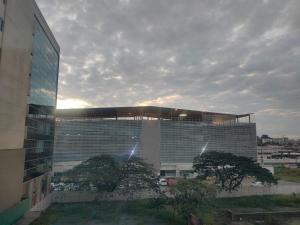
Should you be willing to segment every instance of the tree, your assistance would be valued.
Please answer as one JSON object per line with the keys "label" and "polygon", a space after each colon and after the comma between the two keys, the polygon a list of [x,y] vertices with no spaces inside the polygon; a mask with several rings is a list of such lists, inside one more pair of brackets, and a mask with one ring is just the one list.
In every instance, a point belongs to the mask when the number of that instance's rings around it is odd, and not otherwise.
{"label": "tree", "polygon": [[199,206],[207,204],[211,199],[215,197],[216,193],[214,185],[207,184],[197,179],[185,179],[178,182],[176,186],[173,186],[170,190],[171,197],[169,200],[173,208],[173,210],[186,219],[190,213],[195,213],[199,207]]}
{"label": "tree", "polygon": [[122,193],[131,194],[136,191],[144,189],[157,191],[159,188],[158,183],[157,185],[158,178],[155,174],[154,170],[150,164],[145,163],[142,159],[133,156],[129,159],[121,158],[114,157],[110,155],[102,155],[94,157],[87,160],[70,170],[64,173],[64,179],[70,182],[74,182],[79,183],[81,187],[87,186],[89,187],[91,185],[95,187],[98,192],[113,192],[120,189]]}
{"label": "tree", "polygon": [[141,190],[151,190],[157,193],[161,190],[160,189],[158,183],[158,177],[155,173],[153,167],[149,164],[145,162],[140,158],[136,157],[131,157],[130,160],[124,161],[121,164],[121,171],[120,184],[122,187],[122,191],[127,194],[132,194],[136,191]]}
{"label": "tree", "polygon": [[245,157],[241,156],[237,156],[233,154],[229,153],[211,151],[203,154],[194,158],[194,163],[193,167],[199,178],[206,179],[209,177],[214,177],[216,185],[217,185],[223,190],[231,192],[238,189],[244,179],[248,176],[252,176],[258,181],[263,183],[276,184],[277,180],[275,179],[270,171],[262,167],[252,159]]}
{"label": "tree", "polygon": [[119,162],[115,160],[112,156],[108,155],[99,155],[101,156],[96,156],[89,159],[76,166],[72,169],[64,173],[64,177],[68,182],[72,182],[79,183],[81,187],[88,187],[92,185],[97,188],[98,192],[104,191],[108,192],[112,192],[119,186],[121,177],[121,171],[120,167]]}
{"label": "tree", "polygon": [[153,209],[157,209],[155,210],[159,211],[165,207],[165,204],[166,206],[169,202],[169,199],[168,198],[164,192],[161,192],[160,195],[159,195],[154,198],[150,198],[148,201],[148,207]]}

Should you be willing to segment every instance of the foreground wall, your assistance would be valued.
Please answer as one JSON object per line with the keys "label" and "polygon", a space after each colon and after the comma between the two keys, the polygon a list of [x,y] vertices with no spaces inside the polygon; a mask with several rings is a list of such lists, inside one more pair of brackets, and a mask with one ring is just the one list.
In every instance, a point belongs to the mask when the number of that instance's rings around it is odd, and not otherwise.
{"label": "foreground wall", "polygon": [[0,33],[1,46],[0,59],[0,213],[18,204],[22,196],[22,189],[24,170],[24,155],[23,144],[25,132],[26,99],[28,91],[28,86],[30,70],[33,26],[33,5],[31,0],[8,0],[6,1],[0,1],[0,16],[4,23],[4,28]]}
{"label": "foreground wall", "polygon": [[[47,24],[34,0],[6,0],[0,2],[0,128],[0,225],[10,224],[29,208],[39,209],[47,204],[47,195],[50,189],[50,177],[48,173],[51,171],[55,120],[54,111],[56,104],[57,79],[59,63],[59,47]],[[46,96],[51,96],[51,110],[49,110],[49,103]],[[49,111],[52,113],[44,113]],[[47,121],[51,120],[51,124]]]}

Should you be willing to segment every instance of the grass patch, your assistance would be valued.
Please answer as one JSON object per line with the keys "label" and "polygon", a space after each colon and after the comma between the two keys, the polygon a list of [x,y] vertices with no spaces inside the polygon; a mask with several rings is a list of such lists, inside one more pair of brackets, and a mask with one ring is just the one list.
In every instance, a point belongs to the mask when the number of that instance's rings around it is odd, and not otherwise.
{"label": "grass patch", "polygon": [[81,221],[84,225],[84,221],[95,220],[100,220],[103,222],[109,222],[113,221],[118,218],[119,213],[121,213],[120,205],[119,204],[104,202],[94,204],[96,203],[86,203],[54,204],[45,212],[41,216],[40,218],[32,223],[32,225],[39,225],[62,224],[72,224],[73,221],[76,224]]}
{"label": "grass patch", "polygon": [[147,216],[152,217],[154,217],[166,222],[167,225],[181,225],[183,222],[182,218],[177,215],[174,215],[170,207],[166,206],[164,206],[160,208],[155,208],[151,207],[150,200],[141,200],[139,201],[133,201],[125,203],[124,202],[124,206],[123,213],[129,213],[127,214],[137,215],[141,217]]}
{"label": "grass patch", "polygon": [[[130,215],[137,219],[141,225],[148,224],[147,219],[158,220],[159,224],[168,225],[180,225],[185,223],[181,217],[177,215],[174,215],[171,207],[167,205],[159,208],[155,207],[151,207],[150,200],[138,200],[140,201],[116,202],[83,203],[54,204],[35,221],[30,225],[68,225],[89,224],[90,221],[101,221],[102,223],[117,224],[122,220],[122,215]],[[261,208],[271,210],[276,207],[291,207],[300,208],[300,195],[292,195],[288,196],[284,195],[278,195],[274,196],[254,196],[234,198],[220,198],[216,199],[210,204],[206,204],[203,207],[199,206],[199,213],[196,213],[208,224],[216,224],[214,220],[218,217],[218,213],[222,212],[224,209],[233,208]]]}
{"label": "grass patch", "polygon": [[42,213],[41,217],[34,221],[31,225],[54,225],[58,224],[62,225],[79,224],[86,224],[90,221],[101,221],[101,223],[107,222],[111,223],[115,222],[116,224],[121,219],[122,215],[131,215],[135,217],[142,222],[137,224],[144,224],[144,218],[152,219],[154,218],[159,220],[165,225],[179,225],[184,223],[181,218],[175,215],[175,216],[165,207],[158,209],[149,207],[149,200],[139,200],[141,201],[117,202],[110,202],[88,203],[81,203],[59,204],[53,204],[46,212]]}
{"label": "grass patch", "polygon": [[276,167],[275,170],[275,177],[281,180],[293,182],[297,182],[300,183],[300,168],[292,168]]}
{"label": "grass patch", "polygon": [[300,196],[299,194],[297,195],[274,195],[256,196],[252,196],[233,198],[219,198],[215,200],[215,204],[217,207],[222,209],[227,208],[256,208],[271,209],[277,207],[296,207],[296,208],[300,207]]}

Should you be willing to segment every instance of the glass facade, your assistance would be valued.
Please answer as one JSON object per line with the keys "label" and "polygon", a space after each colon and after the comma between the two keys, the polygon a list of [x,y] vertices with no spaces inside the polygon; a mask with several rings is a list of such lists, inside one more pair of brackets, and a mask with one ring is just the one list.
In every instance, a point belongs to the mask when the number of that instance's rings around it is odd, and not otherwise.
{"label": "glass facade", "polygon": [[58,78],[58,71],[59,55],[48,38],[45,32],[42,27],[36,19],[35,25],[35,29],[33,41],[33,52],[32,67],[31,76],[30,95],[28,99],[28,104],[42,105],[47,106],[55,106],[56,104],[57,80]]}
{"label": "glass facade", "polygon": [[217,125],[194,121],[161,121],[160,127],[161,137],[160,149],[161,161],[163,163],[192,163],[194,157],[200,154],[205,148],[205,151],[218,151],[229,152],[237,155],[255,158],[256,156],[256,129],[255,124],[247,123],[241,123],[223,124]]}
{"label": "glass facade", "polygon": [[[142,121],[132,120],[107,120],[87,118],[80,119],[58,119],[56,123],[55,146],[54,162],[75,161],[80,161],[85,160],[91,157],[103,154],[118,155],[128,155],[133,148],[140,142],[140,135],[142,127]],[[138,144],[136,150],[137,155],[139,155]]]}
{"label": "glass facade", "polygon": [[[256,158],[256,127],[255,123],[245,123],[234,121],[230,117],[222,123],[218,122],[222,116],[218,115],[207,121],[154,120],[153,123],[159,123],[159,126],[150,126],[151,130],[146,124],[151,123],[151,120],[147,120],[139,119],[135,120],[112,119],[94,118],[87,115],[80,116],[74,116],[57,118],[55,138],[54,164],[59,172],[64,166],[64,162],[71,162],[67,165],[75,164],[75,161],[82,161],[94,156],[103,154],[120,155],[129,154],[130,150],[138,143],[137,155],[141,157],[148,157],[150,160],[156,153],[156,143],[152,141],[158,141],[158,159],[158,163],[161,167],[167,165],[188,164],[192,164],[194,157],[198,155],[205,149],[208,151],[220,151],[229,152],[237,155]],[[170,173],[174,174],[173,168],[166,169],[165,173]],[[158,134],[159,139],[153,139],[150,135]],[[187,167],[186,170],[191,170]]]}
{"label": "glass facade", "polygon": [[25,169],[24,182],[51,170],[54,141],[55,118],[54,116],[56,104],[57,84],[58,74],[59,54],[54,47],[37,19],[35,21],[35,29],[33,39],[32,62],[32,68],[30,76],[30,86],[29,95],[27,100],[28,108],[28,113],[26,119],[27,134],[24,143],[24,148],[26,152],[25,157]]}

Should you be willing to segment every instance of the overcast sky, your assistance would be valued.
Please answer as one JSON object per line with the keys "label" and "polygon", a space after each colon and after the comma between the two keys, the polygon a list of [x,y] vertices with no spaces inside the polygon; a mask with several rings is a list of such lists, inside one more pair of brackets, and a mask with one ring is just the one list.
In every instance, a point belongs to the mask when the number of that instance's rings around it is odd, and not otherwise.
{"label": "overcast sky", "polygon": [[300,0],[294,0],[145,0],[37,0],[42,11],[61,47],[61,56],[58,103],[58,108],[79,107],[97,107],[151,105],[220,112],[239,113],[255,112],[258,135],[265,133],[275,136],[283,136],[300,137]]}

